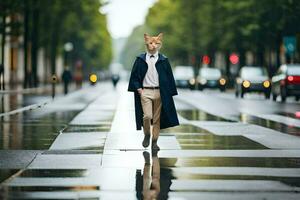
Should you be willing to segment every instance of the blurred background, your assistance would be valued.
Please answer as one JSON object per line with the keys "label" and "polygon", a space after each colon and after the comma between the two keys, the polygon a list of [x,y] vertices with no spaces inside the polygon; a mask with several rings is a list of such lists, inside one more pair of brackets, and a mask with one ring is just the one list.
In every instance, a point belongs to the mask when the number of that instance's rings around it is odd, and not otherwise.
{"label": "blurred background", "polygon": [[21,84],[23,88],[35,87],[52,82],[51,76],[56,75],[59,81],[65,67],[72,72],[74,81],[88,80],[90,74],[95,72],[98,76],[98,80],[104,80],[116,73],[126,78],[126,71],[130,70],[135,56],[145,50],[143,39],[144,32],[154,35],[164,32],[164,40],[161,52],[167,55],[172,62],[172,66],[192,66],[194,70],[194,77],[198,75],[200,68],[207,67],[218,68],[229,81],[228,86],[232,86],[240,68],[245,65],[261,66],[266,69],[269,77],[273,76],[281,64],[299,62],[300,28],[300,2],[296,0],[244,0],[240,1],[232,0],[148,0],[144,1],[132,0],[29,0],[1,0],[0,7],[0,41],[1,88],[4,89],[4,84]]}
{"label": "blurred background", "polygon": [[[0,199],[147,199],[144,193],[160,195],[151,199],[208,199],[213,200],[252,199],[300,199],[300,17],[300,0],[0,0]],[[165,54],[170,60],[179,94],[174,99],[180,126],[162,130],[158,141],[162,151],[158,153],[142,147],[143,133],[136,130],[133,93],[127,93],[128,79],[135,57],[145,50],[143,34],[157,35],[164,32],[161,53]],[[254,92],[259,94],[246,94]]]}

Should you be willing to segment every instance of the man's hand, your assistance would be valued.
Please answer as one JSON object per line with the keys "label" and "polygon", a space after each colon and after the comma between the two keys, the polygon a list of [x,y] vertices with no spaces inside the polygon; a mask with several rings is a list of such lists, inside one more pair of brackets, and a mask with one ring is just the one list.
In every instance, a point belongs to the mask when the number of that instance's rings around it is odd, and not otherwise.
{"label": "man's hand", "polygon": [[137,90],[140,96],[143,92],[143,90],[144,89],[141,88],[137,89]]}

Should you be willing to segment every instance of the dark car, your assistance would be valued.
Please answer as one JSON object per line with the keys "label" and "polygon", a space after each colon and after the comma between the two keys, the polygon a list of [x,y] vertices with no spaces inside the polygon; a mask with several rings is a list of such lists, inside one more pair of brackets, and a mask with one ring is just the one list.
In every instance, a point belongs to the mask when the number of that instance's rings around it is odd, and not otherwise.
{"label": "dark car", "polygon": [[271,83],[268,76],[266,69],[262,67],[256,66],[245,66],[240,69],[239,74],[240,75],[236,78],[235,87],[235,93],[236,97],[239,97],[239,95],[243,98],[245,93],[254,92],[259,92],[264,93],[264,94],[266,98],[270,98],[271,88]]}
{"label": "dark car", "polygon": [[300,97],[300,64],[283,64],[285,65],[281,65],[277,72],[272,78],[272,97],[274,101],[276,100],[277,96],[281,96],[281,101],[284,102],[288,96],[295,96],[298,101]]}
{"label": "dark car", "polygon": [[222,78],[221,70],[217,68],[202,68],[199,70],[199,74],[197,78],[198,88],[200,90],[202,90],[206,88],[213,88],[220,89],[221,92],[225,91],[227,82],[225,78],[223,76]]}
{"label": "dark car", "polygon": [[176,84],[177,87],[180,88],[191,88],[191,89],[195,87],[194,70],[192,66],[176,66],[174,70],[174,76]]}

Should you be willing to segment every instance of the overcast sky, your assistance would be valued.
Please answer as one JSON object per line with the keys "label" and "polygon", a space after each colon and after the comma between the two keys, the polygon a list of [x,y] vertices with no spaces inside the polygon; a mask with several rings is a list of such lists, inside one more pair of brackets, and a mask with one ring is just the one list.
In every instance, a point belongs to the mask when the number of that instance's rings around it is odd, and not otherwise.
{"label": "overcast sky", "polygon": [[125,37],[129,36],[135,26],[143,24],[146,14],[147,16],[148,9],[158,0],[108,0],[109,4],[101,9],[101,12],[107,14],[108,22],[108,28],[113,38]]}

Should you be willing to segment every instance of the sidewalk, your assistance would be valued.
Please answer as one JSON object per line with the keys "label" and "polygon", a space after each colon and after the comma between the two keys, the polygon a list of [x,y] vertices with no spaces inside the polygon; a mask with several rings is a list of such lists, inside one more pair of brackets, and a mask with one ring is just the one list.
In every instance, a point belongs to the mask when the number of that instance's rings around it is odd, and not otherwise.
{"label": "sidewalk", "polygon": [[[23,89],[21,84],[15,89],[10,90],[8,89],[0,92],[0,117],[15,114],[29,110],[33,110],[44,106],[52,101],[53,101],[52,96],[52,88],[51,84],[47,84],[49,85],[45,85],[35,88],[31,88]],[[55,98],[59,98],[65,96],[64,93],[62,84],[56,84],[56,93]],[[75,84],[70,84],[69,89],[69,94],[80,89],[76,89]],[[89,83],[84,83],[81,89],[83,89],[89,86]]]}
{"label": "sidewalk", "polygon": [[[212,127],[211,122],[197,125],[196,121],[191,121],[180,117],[181,126],[161,131],[158,143],[161,148],[157,155],[152,153],[149,148],[145,149],[141,145],[143,137],[142,132],[135,130],[135,122],[133,98],[133,94],[126,91],[126,84],[121,83],[116,91],[107,87],[106,92],[95,95],[95,99],[86,105],[67,125],[56,137],[48,149],[27,152],[31,158],[30,162],[22,165],[22,159],[14,162],[7,162],[5,169],[22,169],[1,184],[3,197],[13,197],[17,199],[95,199],[120,200],[141,199],[143,195],[154,195],[160,190],[159,199],[214,199],[218,200],[247,199],[299,199],[299,187],[297,182],[300,173],[297,162],[300,154],[298,149],[270,149],[236,133],[234,136],[225,134],[228,129],[220,128],[216,134],[203,127]],[[176,100],[177,111],[191,109],[190,105]],[[236,125],[236,122],[225,122],[215,121],[213,126]],[[239,128],[247,129],[247,125],[239,124]],[[86,95],[92,95],[93,91],[86,91]],[[8,157],[15,152],[6,152]],[[65,107],[70,101],[60,106]],[[24,166],[18,168],[12,165]]]}

